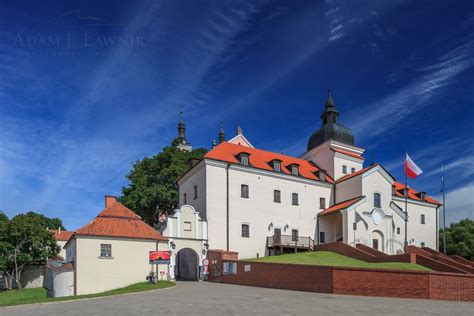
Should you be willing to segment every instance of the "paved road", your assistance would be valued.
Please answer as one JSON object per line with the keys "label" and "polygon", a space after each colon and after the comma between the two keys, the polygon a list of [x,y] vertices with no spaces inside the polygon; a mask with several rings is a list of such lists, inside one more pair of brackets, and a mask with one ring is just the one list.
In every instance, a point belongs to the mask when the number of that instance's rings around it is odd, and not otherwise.
{"label": "paved road", "polygon": [[323,294],[218,284],[203,282],[179,282],[175,288],[95,299],[28,305],[14,307],[0,308],[0,315],[121,315],[152,315],[161,314],[184,315],[238,315],[261,314],[340,315],[344,314],[359,315],[474,315],[474,303],[467,303],[405,299],[365,297]]}

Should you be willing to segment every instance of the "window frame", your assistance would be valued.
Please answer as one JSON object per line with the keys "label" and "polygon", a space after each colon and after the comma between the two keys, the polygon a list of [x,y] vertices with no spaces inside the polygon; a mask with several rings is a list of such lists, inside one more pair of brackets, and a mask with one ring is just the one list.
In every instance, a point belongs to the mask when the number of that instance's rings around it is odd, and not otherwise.
{"label": "window frame", "polygon": [[354,167],[351,167],[351,174],[356,172]]}
{"label": "window frame", "polygon": [[347,167],[348,166],[344,165],[342,167],[342,172],[343,174],[347,174]]}
{"label": "window frame", "polygon": [[295,176],[299,176],[299,166],[294,164],[291,167],[291,174]]}
{"label": "window frame", "polygon": [[[275,189],[273,191],[273,202],[276,203],[281,203],[281,190]],[[277,198],[278,195],[278,199]],[[278,191],[278,194],[277,193]]]}
{"label": "window frame", "polygon": [[319,242],[320,244],[324,244],[325,242],[325,232],[319,232]]}
{"label": "window frame", "polygon": [[[102,244],[101,242],[100,247],[100,254],[99,258],[112,259],[112,244]],[[108,250],[103,248],[107,248],[107,245],[109,249]]]}
{"label": "window frame", "polygon": [[194,185],[194,196],[193,198],[195,201],[198,197],[198,186],[196,185]]}
{"label": "window frame", "polygon": [[248,166],[250,165],[249,158],[249,154],[245,153],[241,153],[239,159],[240,157],[239,161],[240,159],[240,164],[244,166]]}
{"label": "window frame", "polygon": [[420,219],[421,224],[424,224],[422,225],[426,224],[426,218],[425,214],[421,214]]}
{"label": "window frame", "polygon": [[[242,238],[250,238],[250,224],[248,223],[241,223],[241,234],[240,234]],[[248,227],[245,229],[247,229],[246,233],[248,234],[244,235],[244,226]]]}
{"label": "window frame", "polygon": [[[293,242],[298,242],[299,240],[299,230],[297,229],[292,229],[291,234],[291,238]],[[296,240],[295,238],[295,234],[294,234],[296,231]]]}
{"label": "window frame", "polygon": [[[184,221],[183,224],[183,230],[187,232],[191,232],[192,230],[192,222],[190,221]],[[189,229],[186,228],[187,224],[189,224]]]}
{"label": "window frame", "polygon": [[[326,199],[324,197],[320,197],[319,202],[319,209],[323,209],[322,210],[326,209]],[[322,206],[324,207],[321,207]]]}
{"label": "window frame", "polygon": [[184,203],[182,204],[187,204],[187,194],[185,191],[183,194],[183,201]]}
{"label": "window frame", "polygon": [[[382,205],[381,201],[382,197],[381,193],[377,192],[374,192],[373,197],[373,206],[376,208],[381,208],[381,203]],[[375,197],[378,197],[378,205],[377,205],[376,201],[377,203],[377,198]]]}
{"label": "window frame", "polygon": [[273,171],[276,172],[281,172],[281,161],[275,160],[273,162]]}
{"label": "window frame", "polygon": [[[291,196],[292,205],[297,206],[299,205],[299,194],[294,192],[293,192]],[[296,196],[296,200],[295,198]]]}
{"label": "window frame", "polygon": [[400,227],[396,227],[396,231],[397,235],[400,235],[401,234],[401,230]]}
{"label": "window frame", "polygon": [[[240,193],[241,198],[249,198],[249,185],[247,184],[241,184],[241,195]],[[246,193],[244,189],[244,188],[246,188]],[[245,193],[247,194],[244,194]]]}

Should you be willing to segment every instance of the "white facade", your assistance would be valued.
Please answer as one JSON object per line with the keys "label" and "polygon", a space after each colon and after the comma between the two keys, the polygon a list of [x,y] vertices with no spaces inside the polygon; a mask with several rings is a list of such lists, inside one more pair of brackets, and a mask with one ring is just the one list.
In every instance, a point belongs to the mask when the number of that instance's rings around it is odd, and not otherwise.
{"label": "white facade", "polygon": [[[175,210],[173,216],[168,216],[166,227],[162,234],[167,237],[171,253],[169,269],[170,271],[170,279],[174,280],[178,277],[188,277],[195,280],[200,278],[200,276],[203,271],[203,259],[206,258],[207,234],[208,233],[207,222],[201,218],[198,212],[190,205],[184,205],[179,209]],[[186,270],[184,275],[180,275],[178,263],[179,254],[186,251],[191,253],[186,255],[187,265],[193,265],[185,270],[194,269],[196,274],[189,275]]]}
{"label": "white facade", "polygon": [[[229,162],[205,158],[178,181],[180,194],[180,205],[185,204],[185,195],[187,204],[192,205],[208,223],[208,241],[210,248],[237,251],[240,258],[252,258],[274,254],[267,243],[267,237],[274,236],[276,230],[280,230],[282,235],[292,235],[295,229],[299,237],[310,237],[316,243],[342,241],[351,245],[361,243],[389,254],[399,253],[403,248],[405,230],[404,213],[404,199],[393,195],[394,179],[380,166],[363,169],[363,149],[330,140],[303,155],[302,158],[312,161],[319,167],[326,170],[328,174],[336,176],[335,183],[313,180],[298,176],[239,164],[238,160]],[[437,204],[408,199],[409,220],[408,225],[408,244],[437,249]],[[331,214],[318,215],[331,206],[355,198],[361,198],[356,203]],[[274,202],[273,196],[275,189],[281,192],[281,203]],[[380,194],[381,207],[374,207],[374,193]],[[248,197],[241,197],[241,185],[248,186]],[[298,194],[298,205],[292,205],[292,193]],[[249,234],[244,237],[242,225],[247,225]],[[325,208],[320,208],[320,198],[324,198],[326,202]],[[420,224],[422,213],[425,219],[425,224]],[[243,151],[246,146],[241,144]]]}
{"label": "white facade", "polygon": [[[168,251],[168,241],[162,241],[119,238],[86,236],[75,236],[66,246],[67,262],[74,262],[75,276],[76,295],[99,293],[121,287],[140,282],[145,282],[146,277],[150,272],[152,267],[149,263],[149,252],[157,250],[164,251]],[[101,256],[101,244],[110,244],[112,249],[111,253],[111,257],[106,258]],[[159,265],[158,271],[163,271],[167,274],[169,273],[167,265]]]}

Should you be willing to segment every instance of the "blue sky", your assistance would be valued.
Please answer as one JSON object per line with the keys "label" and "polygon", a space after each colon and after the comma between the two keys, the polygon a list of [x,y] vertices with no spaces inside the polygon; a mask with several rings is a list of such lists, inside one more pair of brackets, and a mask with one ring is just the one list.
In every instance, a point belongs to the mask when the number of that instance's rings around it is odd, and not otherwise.
{"label": "blue sky", "polygon": [[402,179],[405,148],[425,173],[411,183],[415,188],[439,197],[441,162],[446,166],[448,221],[474,216],[474,4],[470,1],[458,1],[455,6],[439,1],[155,1],[43,1],[35,3],[16,1],[2,1],[0,10],[0,208],[10,216],[29,209],[62,218],[68,229],[76,229],[90,220],[102,209],[104,194],[119,194],[133,162],[157,153],[175,137],[179,110],[183,109],[187,127],[187,135],[193,146],[209,148],[219,129],[219,121],[223,120],[227,136],[234,136],[237,124],[241,125],[246,136],[256,147],[292,155],[303,154],[309,135],[320,126],[320,117],[328,88],[332,87],[341,122],[353,129],[357,145],[366,148],[366,164],[376,161],[382,164],[397,178]]}

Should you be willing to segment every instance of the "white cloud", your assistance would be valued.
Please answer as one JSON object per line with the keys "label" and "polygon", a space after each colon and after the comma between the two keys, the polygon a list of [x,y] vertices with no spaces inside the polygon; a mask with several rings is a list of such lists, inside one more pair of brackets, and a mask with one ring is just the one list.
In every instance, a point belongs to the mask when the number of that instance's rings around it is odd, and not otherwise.
{"label": "white cloud", "polygon": [[[378,136],[399,123],[402,119],[426,106],[442,93],[447,86],[452,83],[454,78],[474,65],[474,57],[471,52],[474,46],[474,41],[470,41],[459,47],[446,53],[435,63],[429,66],[421,68],[419,71],[422,75],[412,82],[396,92],[374,102],[364,109],[363,113],[353,116],[352,120],[349,125],[351,126],[355,134],[359,135],[359,138],[372,138]],[[453,59],[453,55],[458,56]]]}
{"label": "white cloud", "polygon": [[336,8],[329,10],[326,12],[325,12],[324,16],[326,17],[330,15],[332,15],[338,12],[340,9],[341,8],[337,7]]}
{"label": "white cloud", "polygon": [[[466,186],[447,192],[445,197],[446,201],[446,224],[457,222],[463,219],[468,218],[474,221],[474,181]],[[441,194],[435,197],[437,200],[442,201],[442,196]],[[442,225],[442,211],[440,211],[441,223]]]}

